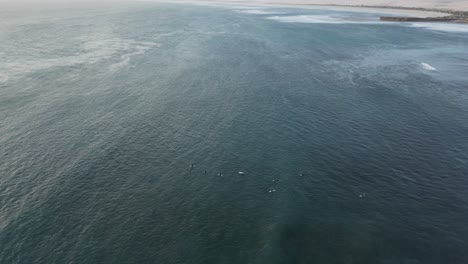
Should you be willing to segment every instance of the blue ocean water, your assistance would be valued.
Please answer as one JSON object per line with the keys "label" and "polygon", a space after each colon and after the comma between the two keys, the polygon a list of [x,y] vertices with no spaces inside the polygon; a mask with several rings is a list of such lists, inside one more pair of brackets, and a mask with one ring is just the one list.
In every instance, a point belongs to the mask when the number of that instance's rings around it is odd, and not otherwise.
{"label": "blue ocean water", "polygon": [[463,26],[439,24],[401,24],[379,23],[378,15],[330,10],[175,4],[137,3],[108,5],[43,8],[12,8],[0,10],[0,263],[386,263],[468,263],[468,33]]}

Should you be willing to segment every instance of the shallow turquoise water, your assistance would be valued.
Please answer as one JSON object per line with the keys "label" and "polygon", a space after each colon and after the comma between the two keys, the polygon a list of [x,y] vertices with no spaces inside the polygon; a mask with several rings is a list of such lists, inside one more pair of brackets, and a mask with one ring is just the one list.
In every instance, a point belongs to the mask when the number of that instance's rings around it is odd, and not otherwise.
{"label": "shallow turquoise water", "polygon": [[[463,263],[467,261],[468,183],[468,33],[408,25],[376,23],[376,15],[314,10],[246,8],[261,12],[246,12],[245,8],[144,3],[139,4],[34,10],[5,10],[0,13],[0,250],[0,263],[426,263]],[[294,17],[292,23],[282,23],[280,16]]]}

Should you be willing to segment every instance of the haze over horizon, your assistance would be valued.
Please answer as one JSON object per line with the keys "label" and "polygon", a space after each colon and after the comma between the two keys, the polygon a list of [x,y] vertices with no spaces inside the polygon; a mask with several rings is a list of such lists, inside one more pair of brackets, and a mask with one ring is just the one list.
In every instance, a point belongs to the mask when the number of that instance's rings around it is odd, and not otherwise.
{"label": "haze over horizon", "polygon": [[[219,2],[242,3],[254,4],[259,3],[264,4],[268,3],[275,4],[298,4],[339,5],[351,5],[386,6],[416,7],[425,8],[450,9],[455,10],[468,11],[468,1],[460,0],[414,0],[410,1],[398,0],[252,0],[200,0],[203,2]],[[54,4],[67,5],[75,3],[109,3],[132,2],[140,2],[144,1],[149,2],[182,2],[185,0],[168,0],[164,1],[152,0],[101,0],[97,1],[87,0],[0,0],[0,4],[41,4],[39,5]]]}

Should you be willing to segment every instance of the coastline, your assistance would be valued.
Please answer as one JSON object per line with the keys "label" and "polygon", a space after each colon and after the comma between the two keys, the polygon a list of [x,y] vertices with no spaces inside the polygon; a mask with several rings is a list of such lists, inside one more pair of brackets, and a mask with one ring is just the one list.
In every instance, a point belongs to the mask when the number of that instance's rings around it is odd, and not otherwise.
{"label": "coastline", "polygon": [[180,3],[205,4],[214,5],[227,5],[249,7],[279,7],[290,8],[313,9],[327,10],[346,11],[369,13],[376,13],[400,16],[408,16],[421,18],[430,17],[442,17],[451,16],[455,10],[441,9],[416,8],[392,6],[377,6],[347,5],[325,4],[292,3],[276,2],[256,2],[230,1],[225,1],[195,0],[163,1],[157,1],[157,2]]}
{"label": "coastline", "polygon": [[[369,13],[378,13],[392,15],[402,15],[421,18],[426,17],[443,17],[452,15],[446,10],[431,10],[420,8],[422,9],[412,9],[403,7],[387,6],[364,6],[342,5],[331,5],[309,4],[282,4],[279,6],[291,7],[297,7],[311,9],[331,10],[342,11],[347,11]],[[266,5],[271,6],[278,6],[276,3],[266,3]]]}

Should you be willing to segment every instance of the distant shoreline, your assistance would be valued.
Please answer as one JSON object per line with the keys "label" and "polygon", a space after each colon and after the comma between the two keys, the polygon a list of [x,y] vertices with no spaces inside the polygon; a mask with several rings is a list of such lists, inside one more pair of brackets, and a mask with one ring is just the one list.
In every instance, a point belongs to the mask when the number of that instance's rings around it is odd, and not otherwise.
{"label": "distant shoreline", "polygon": [[[457,11],[445,9],[416,8],[395,6],[382,6],[360,5],[349,5],[327,4],[303,4],[287,3],[265,2],[266,5],[270,5],[274,6],[278,5],[283,6],[304,7],[332,9],[346,10],[357,11],[370,12],[374,12],[405,15],[417,17],[442,17],[451,15]],[[221,3],[225,3],[222,0]],[[201,0],[204,2],[209,2],[205,1]]]}
{"label": "distant shoreline", "polygon": [[456,23],[468,23],[468,11],[460,11],[448,9],[417,7],[391,6],[352,5],[330,4],[319,4],[297,3],[271,2],[261,2],[257,3],[238,1],[224,1],[220,0],[216,1],[202,0],[187,1],[183,0],[179,1],[166,1],[162,0],[161,2],[180,3],[195,3],[212,4],[233,5],[259,7],[292,7],[312,9],[323,9],[347,11],[388,14],[392,16],[382,16],[381,21],[416,22],[433,22]]}
{"label": "distant shoreline", "polygon": [[464,23],[468,23],[468,11],[458,11],[446,9],[425,8],[392,6],[372,6],[362,5],[358,6],[346,5],[314,5],[317,6],[332,6],[348,8],[362,8],[374,10],[399,10],[404,11],[410,16],[403,16],[381,17],[381,21],[388,21],[411,22],[443,22]]}

